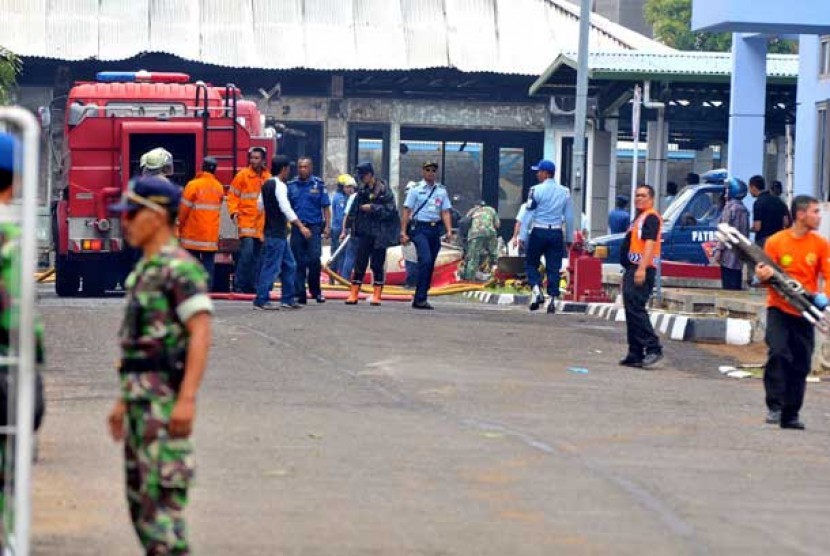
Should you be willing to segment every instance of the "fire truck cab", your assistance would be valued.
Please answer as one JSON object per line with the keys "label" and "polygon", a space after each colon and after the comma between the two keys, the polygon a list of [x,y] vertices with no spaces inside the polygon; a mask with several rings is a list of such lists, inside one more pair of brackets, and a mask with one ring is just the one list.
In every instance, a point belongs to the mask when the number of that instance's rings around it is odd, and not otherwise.
{"label": "fire truck cab", "polygon": [[[142,154],[156,147],[163,147],[173,154],[174,172],[170,179],[182,187],[200,170],[203,157],[210,155],[218,160],[216,176],[227,188],[238,170],[246,166],[248,149],[255,146],[264,147],[270,158],[276,151],[276,132],[264,128],[264,119],[253,101],[242,100],[240,91],[232,84],[216,87],[200,82],[192,82],[186,73],[134,72],[102,72],[97,75],[97,82],[77,82],[69,93],[64,126],[66,158],[58,200],[53,209],[53,239],[55,250],[56,291],[59,296],[89,295],[96,296],[122,283],[139,255],[124,243],[119,216],[108,213],[107,207],[118,200],[133,177],[139,176],[139,160]],[[216,263],[214,291],[228,291],[231,271],[231,254],[239,247],[236,232],[223,205],[223,221]]]}

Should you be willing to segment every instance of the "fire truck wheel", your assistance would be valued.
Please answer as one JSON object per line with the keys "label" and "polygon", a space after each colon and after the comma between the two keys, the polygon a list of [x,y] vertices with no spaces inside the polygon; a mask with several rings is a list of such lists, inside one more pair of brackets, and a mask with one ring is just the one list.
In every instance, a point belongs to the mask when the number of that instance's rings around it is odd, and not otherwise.
{"label": "fire truck wheel", "polygon": [[74,265],[64,256],[56,256],[55,273],[55,286],[56,294],[61,297],[71,297],[77,295],[80,285],[80,275]]}
{"label": "fire truck wheel", "polygon": [[88,272],[83,274],[83,295],[86,297],[99,297],[103,295],[107,287],[106,273],[100,273]]}
{"label": "fire truck wheel", "polygon": [[227,264],[219,264],[215,266],[212,291],[219,293],[227,293],[231,291],[231,280],[232,266]]}

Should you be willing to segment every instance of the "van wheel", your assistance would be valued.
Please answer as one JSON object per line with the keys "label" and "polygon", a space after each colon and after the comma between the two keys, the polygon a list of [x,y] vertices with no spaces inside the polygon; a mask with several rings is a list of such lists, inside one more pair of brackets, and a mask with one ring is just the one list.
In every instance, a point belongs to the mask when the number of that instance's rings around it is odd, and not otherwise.
{"label": "van wheel", "polygon": [[56,294],[60,297],[72,297],[77,295],[80,287],[80,275],[75,265],[65,256],[57,255],[55,265],[55,288]]}

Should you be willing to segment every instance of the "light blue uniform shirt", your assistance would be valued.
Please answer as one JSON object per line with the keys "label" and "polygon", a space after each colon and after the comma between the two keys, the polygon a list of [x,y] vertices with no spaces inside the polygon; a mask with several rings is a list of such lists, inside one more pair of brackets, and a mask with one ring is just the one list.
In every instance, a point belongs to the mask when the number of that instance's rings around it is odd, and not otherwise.
{"label": "light blue uniform shirt", "polygon": [[529,234],[532,230],[532,226],[549,226],[558,229],[565,224],[565,242],[572,242],[574,234],[574,225],[573,206],[569,190],[551,178],[531,188],[526,205],[526,211],[522,219],[522,232],[526,229]]}
{"label": "light blue uniform shirt", "polygon": [[523,203],[520,207],[516,217],[516,221],[520,222],[520,227],[518,239],[526,244],[528,240],[529,232],[528,228],[532,225],[533,220],[531,216],[527,225],[524,220],[527,213],[526,203]]}
{"label": "light blue uniform shirt", "polygon": [[[413,211],[413,220],[417,222],[437,222],[441,220],[441,215],[442,211],[452,208],[448,193],[444,186],[435,182],[435,192],[422,180],[416,186],[412,187],[407,195],[404,206]],[[423,203],[423,207],[415,215],[414,213]]]}

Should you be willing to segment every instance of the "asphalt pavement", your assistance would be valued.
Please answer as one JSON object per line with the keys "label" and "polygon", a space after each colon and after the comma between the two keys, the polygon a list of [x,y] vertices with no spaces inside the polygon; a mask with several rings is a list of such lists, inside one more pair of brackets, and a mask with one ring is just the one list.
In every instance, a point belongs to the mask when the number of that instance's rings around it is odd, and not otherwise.
{"label": "asphalt pavement", "polygon": [[[194,553],[208,555],[686,555],[830,554],[830,453],[830,387],[810,383],[803,417],[807,431],[786,431],[764,424],[762,381],[723,378],[716,369],[724,361],[687,343],[667,343],[665,360],[653,370],[622,368],[615,363],[625,353],[625,326],[582,315],[529,314],[526,309],[438,299],[435,312],[418,312],[401,303],[347,307],[340,302],[313,304],[301,311],[253,312],[248,303],[218,302],[209,370],[198,399],[196,433],[197,479],[187,511]],[[123,496],[121,451],[107,436],[105,418],[116,396],[116,335],[122,300],[59,299],[44,288],[41,305],[47,331],[47,417],[39,439],[40,458],[35,471],[34,547],[40,555],[139,555]]]}

